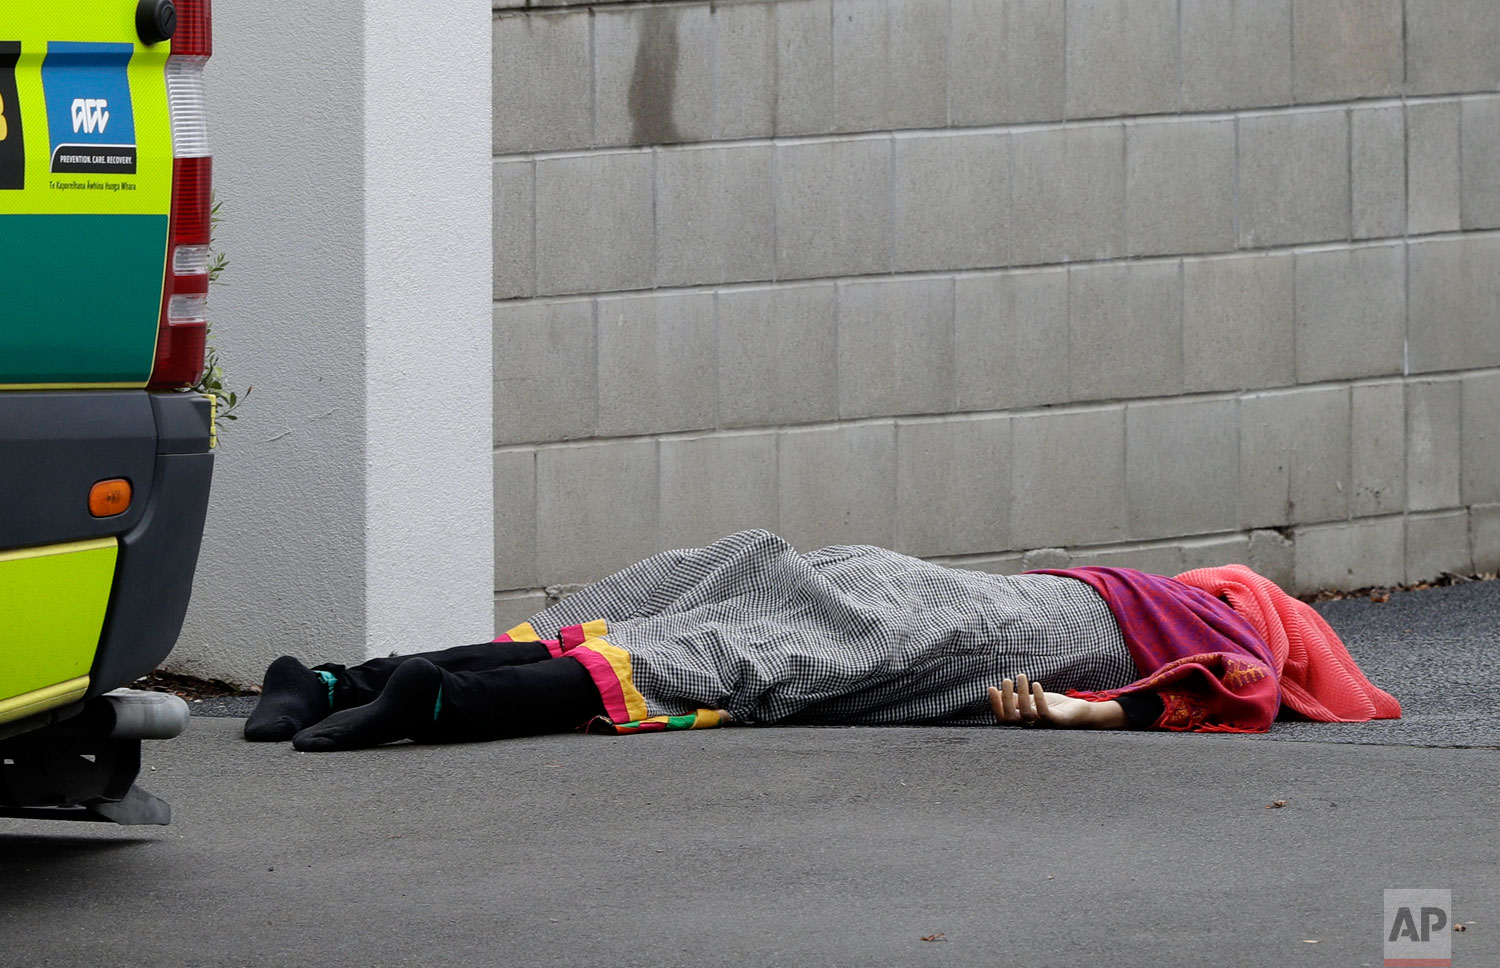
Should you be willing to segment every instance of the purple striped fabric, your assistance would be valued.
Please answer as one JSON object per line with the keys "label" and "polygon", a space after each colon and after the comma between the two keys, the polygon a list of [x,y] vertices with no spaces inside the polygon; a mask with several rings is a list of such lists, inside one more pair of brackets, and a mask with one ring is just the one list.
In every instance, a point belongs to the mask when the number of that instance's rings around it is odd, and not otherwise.
{"label": "purple striped fabric", "polygon": [[1267,729],[1279,709],[1279,691],[1271,649],[1251,624],[1224,602],[1203,591],[1167,577],[1122,568],[1086,567],[1043,572],[1076,579],[1091,585],[1108,603],[1142,678],[1124,689],[1091,695],[1096,699],[1149,688],[1162,694],[1167,707],[1161,726],[1175,719],[1186,729]]}

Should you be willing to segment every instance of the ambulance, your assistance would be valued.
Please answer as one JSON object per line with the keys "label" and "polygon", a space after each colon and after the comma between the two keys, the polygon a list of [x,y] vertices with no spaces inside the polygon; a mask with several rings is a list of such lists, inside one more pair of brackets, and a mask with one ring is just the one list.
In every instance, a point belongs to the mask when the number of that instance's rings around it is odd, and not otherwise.
{"label": "ambulance", "polygon": [[126,689],[166,658],[180,633],[196,566],[213,469],[213,400],[191,390],[203,370],[210,257],[211,174],[202,71],[212,51],[210,0],[3,0],[0,4],[0,816],[166,824],[171,808],[137,786],[142,740],[171,738],[187,725],[187,706],[175,696]]}

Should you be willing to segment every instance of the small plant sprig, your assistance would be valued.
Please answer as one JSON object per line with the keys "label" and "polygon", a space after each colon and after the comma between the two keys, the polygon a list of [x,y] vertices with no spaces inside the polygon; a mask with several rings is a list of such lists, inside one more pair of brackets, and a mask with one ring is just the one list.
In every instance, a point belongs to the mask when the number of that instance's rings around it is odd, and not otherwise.
{"label": "small plant sprig", "polygon": [[[225,381],[223,359],[213,337],[212,328],[210,323],[206,326],[205,349],[205,364],[203,372],[193,389],[197,392],[215,398],[216,420],[232,421],[238,419],[237,409],[242,402],[248,399],[253,389],[248,386],[242,395],[231,388]],[[208,275],[210,284],[218,283],[220,274],[229,267],[229,262],[226,253],[213,247],[214,239],[211,231],[210,252]],[[221,212],[222,201],[214,199],[211,209],[211,230],[216,228],[222,219]]]}

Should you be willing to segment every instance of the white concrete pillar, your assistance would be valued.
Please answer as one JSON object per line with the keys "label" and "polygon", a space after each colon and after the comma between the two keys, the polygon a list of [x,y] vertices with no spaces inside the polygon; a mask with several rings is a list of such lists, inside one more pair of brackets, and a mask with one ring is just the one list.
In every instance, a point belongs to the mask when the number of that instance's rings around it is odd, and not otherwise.
{"label": "white concrete pillar", "polygon": [[235,387],[255,386],[242,418],[225,428],[192,608],[170,665],[186,672],[255,682],[269,659],[284,652],[340,661],[479,641],[492,635],[493,560],[491,346],[490,10],[482,5],[450,1],[416,8],[396,0],[310,5],[287,0],[219,0],[214,7],[215,55],[207,70],[217,191],[224,217],[216,236],[231,265],[211,294],[212,329]]}

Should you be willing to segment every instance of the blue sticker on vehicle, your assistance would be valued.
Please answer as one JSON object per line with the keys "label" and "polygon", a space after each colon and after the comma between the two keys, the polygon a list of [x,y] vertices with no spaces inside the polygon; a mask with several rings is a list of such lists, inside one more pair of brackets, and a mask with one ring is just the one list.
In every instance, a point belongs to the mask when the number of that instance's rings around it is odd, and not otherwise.
{"label": "blue sticker on vehicle", "polygon": [[65,42],[50,42],[41,68],[51,147],[51,171],[55,173],[96,173],[135,174],[137,163],[137,149],[127,67],[135,47],[130,44]]}
{"label": "blue sticker on vehicle", "polygon": [[25,162],[24,141],[15,72],[21,49],[19,41],[0,41],[0,190],[24,190]]}

